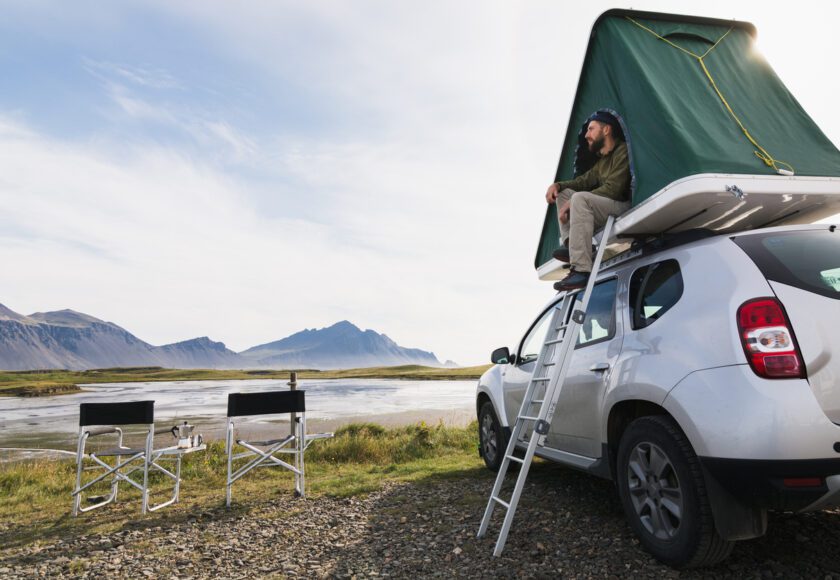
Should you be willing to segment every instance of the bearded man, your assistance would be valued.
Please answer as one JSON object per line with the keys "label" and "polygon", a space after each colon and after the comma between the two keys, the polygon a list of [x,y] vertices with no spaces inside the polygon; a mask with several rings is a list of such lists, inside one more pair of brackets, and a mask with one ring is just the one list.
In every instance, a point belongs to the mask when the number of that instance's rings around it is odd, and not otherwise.
{"label": "bearded man", "polygon": [[570,264],[570,273],[565,279],[555,283],[554,288],[559,291],[581,288],[587,283],[593,265],[592,242],[594,231],[604,226],[609,215],[617,216],[630,209],[630,186],[631,180],[627,144],[622,140],[618,122],[611,114],[599,112],[590,116],[585,137],[589,150],[599,158],[588,171],[573,179],[552,184],[546,192],[546,201],[557,205],[562,246],[553,253],[554,258]]}

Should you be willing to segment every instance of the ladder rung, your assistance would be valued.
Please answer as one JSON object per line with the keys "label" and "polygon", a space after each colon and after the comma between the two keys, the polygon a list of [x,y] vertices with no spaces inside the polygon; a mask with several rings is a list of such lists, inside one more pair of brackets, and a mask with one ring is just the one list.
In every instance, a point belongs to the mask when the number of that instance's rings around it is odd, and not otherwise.
{"label": "ladder rung", "polygon": [[531,420],[535,421],[539,420],[539,417],[528,416],[524,415],[519,415],[518,418],[522,420]]}
{"label": "ladder rung", "polygon": [[550,377],[540,377],[536,378],[531,379],[536,382],[537,381],[543,382],[545,381],[549,381],[550,379]]}
{"label": "ladder rung", "polygon": [[521,464],[524,464],[524,460],[520,458],[516,457],[512,455],[506,455],[506,459],[507,458],[510,460],[517,462]]}
{"label": "ladder rung", "polygon": [[554,362],[548,362],[543,364],[544,367],[548,367],[555,366],[556,363]]}
{"label": "ladder rung", "polygon": [[546,342],[545,345],[546,346],[562,343],[565,340],[562,338],[558,338],[560,339],[551,340]]}
{"label": "ladder rung", "polygon": [[565,330],[568,326],[568,324],[564,324],[559,327],[555,328],[556,331],[560,331]]}
{"label": "ladder rung", "polygon": [[535,399],[530,402],[531,405],[536,404],[542,404],[544,401],[544,399]]}
{"label": "ladder rung", "polygon": [[510,504],[504,501],[500,498],[496,496],[491,496],[492,500],[495,501],[501,505],[508,509],[510,508]]}

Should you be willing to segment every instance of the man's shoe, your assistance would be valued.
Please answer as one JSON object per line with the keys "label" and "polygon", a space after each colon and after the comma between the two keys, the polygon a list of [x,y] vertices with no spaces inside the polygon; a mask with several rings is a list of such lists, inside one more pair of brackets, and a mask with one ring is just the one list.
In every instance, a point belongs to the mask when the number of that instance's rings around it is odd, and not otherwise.
{"label": "man's shoe", "polygon": [[572,270],[566,278],[554,284],[554,289],[559,292],[582,288],[585,287],[588,281],[590,273],[588,272],[581,272]]}
{"label": "man's shoe", "polygon": [[559,261],[568,263],[570,260],[570,255],[569,250],[566,246],[562,246],[555,250],[552,255],[554,259]]}
{"label": "man's shoe", "polygon": [[[570,260],[570,253],[569,248],[565,246],[561,246],[552,253],[553,258],[559,261],[568,263]],[[593,259],[597,250],[595,246],[592,246],[592,254]]]}

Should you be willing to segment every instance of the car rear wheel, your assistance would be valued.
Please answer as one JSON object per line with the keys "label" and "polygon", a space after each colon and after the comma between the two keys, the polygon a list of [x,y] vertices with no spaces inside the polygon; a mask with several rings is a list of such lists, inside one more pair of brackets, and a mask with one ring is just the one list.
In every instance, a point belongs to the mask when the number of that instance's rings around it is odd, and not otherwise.
{"label": "car rear wheel", "polygon": [[487,400],[481,407],[479,413],[479,440],[481,455],[488,469],[495,472],[499,470],[506,445],[503,430],[491,402]]}
{"label": "car rear wheel", "polygon": [[620,441],[617,460],[616,479],[620,496],[626,517],[645,548],[662,562],[677,568],[686,568],[712,565],[725,559],[731,552],[734,542],[724,540],[717,534],[698,459],[686,437],[674,420],[665,416],[649,416],[637,419],[627,428]]}

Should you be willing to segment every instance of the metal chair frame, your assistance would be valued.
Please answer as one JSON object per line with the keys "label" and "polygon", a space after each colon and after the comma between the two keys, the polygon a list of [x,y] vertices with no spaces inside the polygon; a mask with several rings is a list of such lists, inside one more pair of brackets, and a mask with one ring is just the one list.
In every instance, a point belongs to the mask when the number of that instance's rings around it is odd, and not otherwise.
{"label": "metal chair frame", "polygon": [[[272,392],[243,394],[234,392],[229,395],[226,440],[227,470],[226,493],[226,506],[230,507],[233,483],[257,467],[281,467],[295,473],[295,495],[305,498],[305,470],[304,453],[313,441],[332,437],[333,433],[307,434],[304,399],[304,391],[276,391]],[[249,441],[235,438],[235,417],[265,415],[271,414],[291,414],[292,433],[284,438],[262,441]],[[277,454],[294,454],[294,465],[280,459]],[[233,461],[249,457],[253,458],[233,471]],[[233,454],[234,443],[244,447],[247,451]]]}
{"label": "metal chair frame", "polygon": [[[206,449],[205,445],[183,449],[176,446],[154,449],[154,437],[153,400],[127,403],[89,403],[80,405],[80,425],[76,458],[77,466],[75,487],[73,493],[73,517],[116,501],[120,483],[124,482],[138,489],[142,495],[142,514],[157,510],[177,502],[179,497],[181,478],[181,461],[184,454]],[[149,473],[151,469],[159,471],[173,482],[173,494],[167,501],[153,505],[149,504]],[[144,448],[128,448],[123,445],[123,430],[115,426],[105,426],[90,428],[91,424],[102,425],[110,415],[114,424],[142,424],[147,428]],[[83,491],[111,476],[111,492],[105,499],[86,507],[82,507]],[[109,434],[117,434],[116,447],[85,454],[87,442],[90,438]],[[82,486],[82,471],[104,469],[104,472]],[[174,472],[160,464],[161,461],[175,461]],[[130,476],[137,472],[142,472],[142,485]],[[86,456],[96,464],[85,469],[84,462]],[[113,466],[102,460],[112,456],[115,462]]]}

